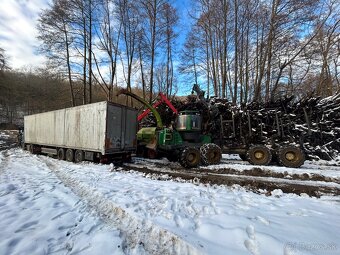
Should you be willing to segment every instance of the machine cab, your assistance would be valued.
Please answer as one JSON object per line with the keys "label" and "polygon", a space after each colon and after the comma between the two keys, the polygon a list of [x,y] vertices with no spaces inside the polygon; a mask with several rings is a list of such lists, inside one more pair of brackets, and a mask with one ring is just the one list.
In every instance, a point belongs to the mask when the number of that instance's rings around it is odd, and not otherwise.
{"label": "machine cab", "polygon": [[183,139],[184,140],[190,142],[195,142],[196,143],[200,141],[201,133],[202,118],[198,111],[183,111],[181,112],[180,112],[177,118],[176,125],[176,129],[181,135]]}
{"label": "machine cab", "polygon": [[179,132],[183,131],[188,132],[200,132],[201,130],[202,120],[201,116],[198,111],[184,111],[180,112],[177,118],[176,128]]}

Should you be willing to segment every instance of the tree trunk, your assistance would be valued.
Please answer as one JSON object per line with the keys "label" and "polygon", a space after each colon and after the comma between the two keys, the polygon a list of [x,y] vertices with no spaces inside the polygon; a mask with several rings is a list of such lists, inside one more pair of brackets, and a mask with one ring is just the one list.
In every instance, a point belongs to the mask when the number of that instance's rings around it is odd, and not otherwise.
{"label": "tree trunk", "polygon": [[69,51],[69,43],[68,36],[66,28],[66,24],[64,22],[64,29],[65,41],[66,53],[66,57],[68,73],[68,77],[70,89],[71,100],[72,106],[75,106],[75,100],[73,90],[73,84],[71,72],[70,56]]}

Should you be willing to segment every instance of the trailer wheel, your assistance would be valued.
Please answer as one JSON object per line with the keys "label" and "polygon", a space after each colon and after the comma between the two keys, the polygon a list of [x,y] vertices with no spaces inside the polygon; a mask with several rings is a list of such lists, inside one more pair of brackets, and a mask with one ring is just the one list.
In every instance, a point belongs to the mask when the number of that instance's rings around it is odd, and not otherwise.
{"label": "trailer wheel", "polygon": [[248,150],[247,155],[248,162],[254,165],[267,165],[271,162],[272,156],[270,149],[263,145],[254,145]]}
{"label": "trailer wheel", "polygon": [[198,149],[191,147],[186,147],[181,153],[179,158],[179,162],[182,166],[186,168],[190,168],[197,167],[199,164],[201,159],[200,158],[200,152]]}
{"label": "trailer wheel", "polygon": [[61,148],[59,148],[57,154],[57,158],[60,160],[65,160],[65,149]]}
{"label": "trailer wheel", "polygon": [[81,150],[76,150],[74,156],[74,161],[77,163],[82,162],[84,159],[84,152]]}
{"label": "trailer wheel", "polygon": [[66,152],[66,160],[70,162],[73,162],[74,160],[74,151],[71,149],[67,149]]}
{"label": "trailer wheel", "polygon": [[297,168],[304,164],[305,159],[305,155],[302,150],[298,147],[290,145],[288,145],[280,148],[279,147],[278,154],[278,160],[279,164],[288,167]]}
{"label": "trailer wheel", "polygon": [[217,145],[212,143],[208,144],[205,144],[200,147],[200,154],[202,163],[205,165],[217,164],[220,163],[222,156],[221,148]]}

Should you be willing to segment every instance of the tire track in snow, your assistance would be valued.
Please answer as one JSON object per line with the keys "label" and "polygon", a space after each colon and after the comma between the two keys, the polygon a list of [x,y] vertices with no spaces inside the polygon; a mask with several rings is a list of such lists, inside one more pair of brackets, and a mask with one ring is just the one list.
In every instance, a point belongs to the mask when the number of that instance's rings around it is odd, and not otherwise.
{"label": "tire track in snow", "polygon": [[340,184],[334,182],[293,180],[282,178],[268,177],[244,175],[228,174],[218,173],[211,171],[202,171],[199,169],[189,169],[185,171],[168,167],[167,166],[161,167],[156,164],[152,166],[144,164],[126,163],[120,168],[129,171],[133,170],[144,173],[147,176],[161,180],[166,176],[166,180],[172,179],[176,180],[178,178],[182,180],[188,180],[194,183],[207,183],[221,185],[226,185],[230,186],[236,184],[246,187],[257,193],[260,189],[270,191],[270,192],[276,189],[280,189],[286,193],[294,193],[300,195],[301,193],[305,193],[309,195],[318,197],[322,194],[329,194],[340,195]]}
{"label": "tire track in snow", "polygon": [[78,196],[86,201],[88,205],[94,209],[97,213],[107,224],[111,225],[120,230],[122,237],[125,241],[123,249],[128,254],[193,254],[203,254],[199,250],[186,242],[174,234],[157,226],[150,221],[146,220],[141,220],[131,215],[108,199],[101,193],[87,185],[79,181],[60,169],[61,167],[50,159],[39,157],[39,160],[43,163],[45,163],[48,168],[55,173],[58,178]]}
{"label": "tire track in snow", "polygon": [[6,165],[7,167],[8,162],[9,158],[8,160],[9,155],[7,150],[3,151],[0,151],[0,174],[3,174],[5,171]]}

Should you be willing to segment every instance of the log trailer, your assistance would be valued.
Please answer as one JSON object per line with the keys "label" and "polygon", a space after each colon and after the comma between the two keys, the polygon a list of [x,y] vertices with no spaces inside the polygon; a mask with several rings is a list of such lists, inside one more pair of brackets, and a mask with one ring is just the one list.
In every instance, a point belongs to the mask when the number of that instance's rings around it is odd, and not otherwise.
{"label": "log trailer", "polygon": [[236,121],[233,117],[229,119],[220,119],[220,132],[219,137],[214,137],[213,141],[221,147],[224,154],[239,154],[240,158],[247,161],[251,164],[256,165],[268,165],[272,163],[288,167],[297,168],[304,164],[305,159],[305,155],[300,146],[293,142],[288,140],[280,139],[276,136],[265,139],[263,134],[253,134],[252,129],[252,125],[249,117],[249,113],[246,113],[244,118],[247,120],[248,127],[246,131],[240,126],[236,130]]}
{"label": "log trailer", "polygon": [[[282,166],[297,168],[304,164],[305,156],[301,146],[285,134],[282,124],[281,116],[276,112],[275,122],[272,127],[272,134],[268,135],[263,132],[262,128],[264,124],[261,119],[247,111],[234,111],[230,109],[228,114],[222,117],[221,113],[218,108],[214,109],[215,105],[209,105],[209,123],[206,123],[211,126],[212,118],[214,121],[213,131],[208,130],[213,133],[212,142],[220,146],[224,154],[238,154],[242,160],[246,160],[253,165],[267,165],[271,163],[277,163]],[[204,93],[196,83],[193,88],[197,95],[197,100],[207,104],[204,98]],[[254,125],[260,129],[260,131],[253,131],[256,130]]]}

